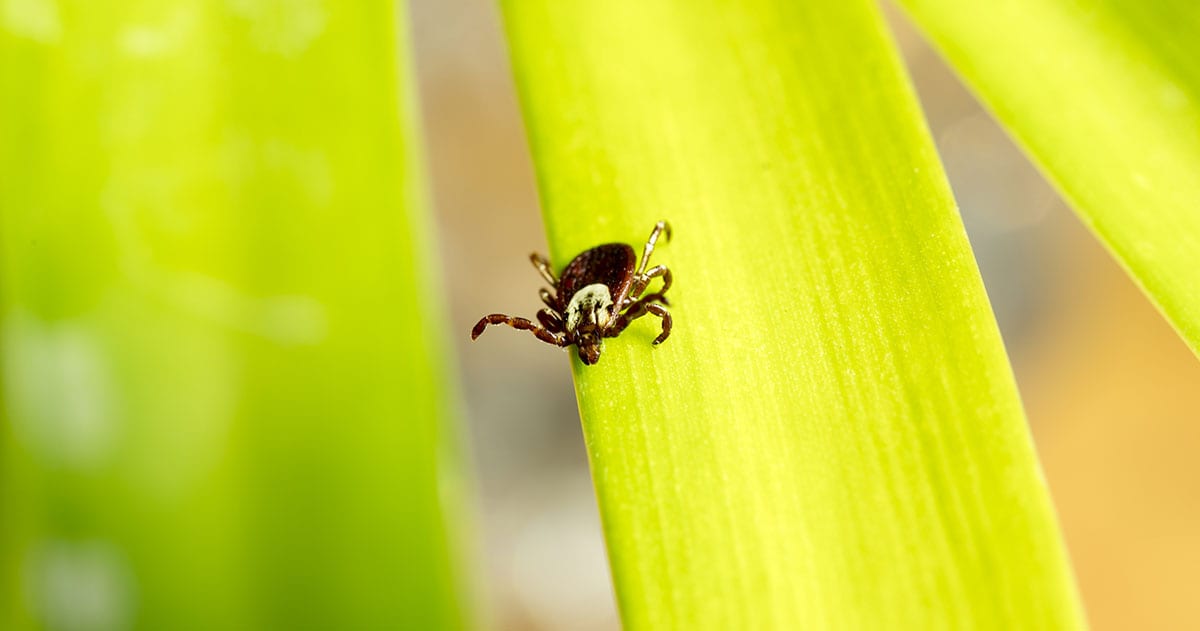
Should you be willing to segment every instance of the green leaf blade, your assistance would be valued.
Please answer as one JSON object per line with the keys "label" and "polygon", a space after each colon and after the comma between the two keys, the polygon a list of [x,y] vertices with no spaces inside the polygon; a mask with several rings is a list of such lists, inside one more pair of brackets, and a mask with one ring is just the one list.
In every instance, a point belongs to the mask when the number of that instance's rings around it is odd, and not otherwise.
{"label": "green leaf blade", "polygon": [[553,258],[558,267],[587,247],[618,239],[638,246],[657,218],[672,221],[676,238],[654,256],[674,271],[672,338],[651,349],[659,322],[648,316],[608,344],[597,366],[574,364],[578,397],[623,620],[629,628],[1075,628],[1083,624],[1053,517],[1033,455],[1012,377],[958,217],[915,101],[874,7],[867,3],[785,3],[764,0],[723,7],[683,2],[509,2],[504,5],[509,40],[538,173]]}
{"label": "green leaf blade", "polygon": [[0,628],[206,629],[463,628],[468,622],[451,521],[452,425],[456,418],[431,270],[405,24],[394,3],[242,2],[7,2],[0,18],[0,348],[3,353],[0,444]]}
{"label": "green leaf blade", "polygon": [[938,0],[904,0],[901,4],[1003,124],[1033,158],[1177,330],[1192,350],[1200,355],[1200,283],[1195,282],[1200,263],[1200,70],[1200,39],[1200,5],[1188,1],[1120,2],[1017,1],[976,6]]}

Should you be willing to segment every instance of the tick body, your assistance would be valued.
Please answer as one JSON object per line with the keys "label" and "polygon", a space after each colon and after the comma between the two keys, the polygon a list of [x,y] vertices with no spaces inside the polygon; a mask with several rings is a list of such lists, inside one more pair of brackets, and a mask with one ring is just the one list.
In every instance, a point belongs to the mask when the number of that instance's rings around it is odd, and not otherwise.
{"label": "tick body", "polygon": [[[665,293],[672,283],[671,271],[661,265],[647,269],[649,259],[660,236],[670,239],[670,226],[664,221],[658,221],[644,246],[640,264],[632,247],[622,243],[600,245],[580,253],[556,277],[545,258],[535,253],[529,258],[551,287],[538,292],[546,306],[537,313],[538,324],[522,318],[499,314],[484,316],[472,329],[471,340],[478,338],[489,325],[503,324],[519,330],[528,330],[544,342],[565,348],[575,344],[583,364],[594,365],[600,357],[603,338],[616,337],[634,320],[649,313],[661,318],[662,330],[651,344],[657,345],[669,337],[672,324]],[[663,285],[657,292],[643,295],[652,280],[661,277]]]}

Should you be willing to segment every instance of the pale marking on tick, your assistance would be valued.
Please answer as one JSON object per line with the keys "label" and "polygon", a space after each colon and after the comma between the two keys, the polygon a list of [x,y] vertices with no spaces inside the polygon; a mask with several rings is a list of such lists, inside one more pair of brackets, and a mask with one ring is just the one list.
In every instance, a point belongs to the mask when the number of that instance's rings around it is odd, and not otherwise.
{"label": "pale marking on tick", "polygon": [[574,330],[584,323],[588,323],[584,318],[590,318],[591,314],[595,314],[594,324],[602,327],[607,324],[612,312],[613,301],[608,287],[602,283],[596,283],[584,287],[573,295],[566,309],[566,330]]}

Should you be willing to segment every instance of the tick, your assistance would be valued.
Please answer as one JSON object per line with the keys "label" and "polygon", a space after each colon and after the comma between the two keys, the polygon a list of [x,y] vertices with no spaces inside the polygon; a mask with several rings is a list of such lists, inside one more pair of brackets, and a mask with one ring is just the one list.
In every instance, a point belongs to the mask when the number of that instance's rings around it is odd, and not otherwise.
{"label": "tick", "polygon": [[[527,319],[503,314],[491,314],[480,319],[470,332],[473,341],[490,325],[504,324],[519,330],[530,330],[539,340],[565,349],[574,344],[584,365],[596,364],[601,354],[603,338],[616,337],[634,320],[649,313],[661,318],[662,330],[651,344],[656,345],[666,340],[671,331],[672,321],[664,294],[671,287],[672,276],[667,267],[660,265],[647,269],[648,261],[661,234],[669,242],[671,231],[666,221],[658,221],[644,247],[639,265],[633,247],[623,243],[613,243],[596,246],[577,255],[563,270],[559,278],[554,275],[548,260],[534,252],[529,259],[553,289],[540,288],[539,294],[546,307],[538,311],[536,316],[540,326]],[[664,285],[656,292],[642,296],[650,282],[660,276]]]}

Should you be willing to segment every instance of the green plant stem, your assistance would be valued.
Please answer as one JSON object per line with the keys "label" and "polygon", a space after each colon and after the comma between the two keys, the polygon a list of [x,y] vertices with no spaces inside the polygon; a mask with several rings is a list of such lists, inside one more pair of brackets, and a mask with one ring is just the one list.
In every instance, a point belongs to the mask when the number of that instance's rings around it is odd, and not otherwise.
{"label": "green plant stem", "polygon": [[1200,139],[1200,4],[1191,0],[1153,0],[1133,2],[1118,0],[1017,0],[1005,2],[964,3],[947,0],[901,0],[918,25],[1047,174],[1086,223],[1108,247],[1195,352],[1200,353]]}
{"label": "green plant stem", "polygon": [[4,383],[0,455],[0,629],[437,629],[462,627],[466,617],[439,485],[456,463],[446,457],[446,434],[453,419],[440,318],[431,311],[430,270],[404,23],[391,3],[275,2],[248,0],[220,3],[79,1],[6,3],[0,17],[0,290]]}
{"label": "green plant stem", "polygon": [[577,252],[607,240],[640,244],[658,218],[672,221],[676,239],[658,249],[655,261],[673,269],[674,333],[661,347],[650,347],[659,323],[650,316],[608,343],[598,365],[584,368],[572,354],[581,414],[623,622],[628,629],[1077,628],[1083,622],[1043,479],[1039,474],[1009,366],[954,204],[921,115],[875,5],[868,2],[745,2],[509,0],[502,6],[539,182],[553,261],[560,268]]}

